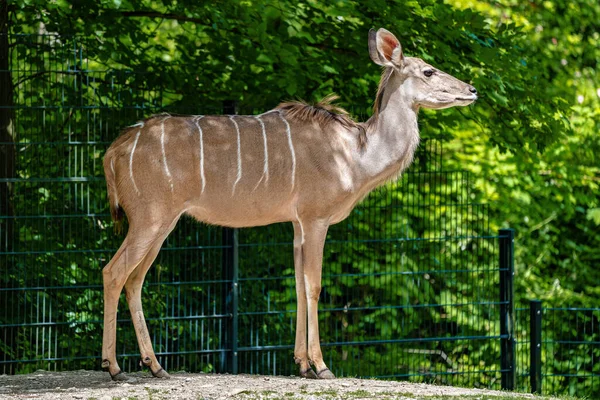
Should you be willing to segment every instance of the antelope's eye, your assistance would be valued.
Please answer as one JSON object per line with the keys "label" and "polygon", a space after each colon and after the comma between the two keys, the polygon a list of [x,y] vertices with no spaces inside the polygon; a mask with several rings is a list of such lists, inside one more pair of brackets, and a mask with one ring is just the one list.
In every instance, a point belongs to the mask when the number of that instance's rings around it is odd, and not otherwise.
{"label": "antelope's eye", "polygon": [[430,77],[434,74],[434,70],[430,69],[424,71],[423,72],[426,77]]}

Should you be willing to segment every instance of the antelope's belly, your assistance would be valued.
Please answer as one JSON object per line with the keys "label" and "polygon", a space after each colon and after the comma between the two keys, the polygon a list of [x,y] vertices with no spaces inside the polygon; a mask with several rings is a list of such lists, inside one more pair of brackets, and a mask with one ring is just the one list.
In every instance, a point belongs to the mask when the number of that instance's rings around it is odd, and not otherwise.
{"label": "antelope's belly", "polygon": [[232,227],[244,227],[261,226],[279,222],[289,221],[293,219],[293,211],[289,202],[279,201],[276,199],[257,199],[248,197],[244,199],[235,199],[223,197],[209,201],[207,199],[195,201],[186,208],[186,214],[191,216],[198,220],[209,224]]}

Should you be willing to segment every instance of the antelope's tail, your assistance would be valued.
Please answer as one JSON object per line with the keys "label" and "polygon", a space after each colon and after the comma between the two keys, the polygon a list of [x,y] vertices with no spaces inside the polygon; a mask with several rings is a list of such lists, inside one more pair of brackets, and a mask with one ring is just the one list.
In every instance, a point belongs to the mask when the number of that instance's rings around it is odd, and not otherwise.
{"label": "antelope's tail", "polygon": [[104,171],[106,179],[108,197],[110,208],[111,217],[115,224],[115,231],[119,234],[122,230],[122,222],[124,215],[124,211],[119,205],[114,165],[113,153],[110,148],[106,153],[103,161]]}

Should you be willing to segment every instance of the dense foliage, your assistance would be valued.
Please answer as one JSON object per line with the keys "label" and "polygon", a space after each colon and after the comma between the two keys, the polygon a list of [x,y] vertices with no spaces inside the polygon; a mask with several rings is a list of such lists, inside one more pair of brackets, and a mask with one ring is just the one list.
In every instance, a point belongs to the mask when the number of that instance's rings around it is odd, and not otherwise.
{"label": "dense foliage", "polygon": [[[15,46],[12,82],[15,86],[15,104],[38,106],[54,104],[101,104],[108,109],[96,111],[98,120],[112,122],[88,130],[90,115],[80,113],[17,115],[14,141],[62,141],[67,129],[70,141],[98,141],[99,147],[74,160],[60,144],[17,156],[18,177],[101,176],[102,143],[111,141],[120,125],[144,116],[145,110],[123,108],[116,117],[108,108],[145,104],[150,113],[163,109],[174,111],[220,110],[222,100],[236,100],[244,113],[269,109],[285,98],[301,98],[314,101],[333,91],[341,96],[341,104],[360,117],[368,115],[379,77],[379,69],[369,60],[365,35],[370,27],[385,27],[400,37],[405,54],[419,57],[476,86],[482,98],[471,108],[421,113],[421,136],[444,141],[443,169],[471,171],[470,190],[462,192],[461,184],[440,178],[432,185],[408,180],[409,194],[371,198],[372,206],[432,201],[435,206],[449,192],[448,202],[457,204],[486,203],[488,207],[459,207],[428,216],[405,207],[406,221],[393,220],[378,228],[371,220],[341,224],[333,234],[337,239],[353,229],[360,238],[375,239],[401,228],[406,237],[435,237],[442,227],[473,227],[444,233],[452,238],[493,233],[503,226],[517,229],[515,292],[520,305],[533,298],[544,299],[545,305],[597,307],[600,252],[600,205],[598,201],[599,164],[600,84],[597,77],[600,57],[600,5],[590,1],[447,0],[399,1],[224,1],[200,4],[193,0],[136,2],[116,0],[95,2],[24,0],[8,4],[10,34],[58,34],[57,42],[84,37],[84,51],[75,54],[48,39],[42,51],[31,50],[36,46]],[[351,262],[334,253],[329,255],[330,274],[381,272],[387,263],[415,272],[436,262],[436,251],[449,255],[442,263],[456,278],[447,286],[426,278],[381,296],[392,302],[405,297],[412,304],[480,300],[477,279],[485,276],[476,271],[464,279],[456,279],[464,263],[486,262],[495,252],[475,241],[435,251],[420,248],[425,255],[419,260],[416,248],[391,250],[354,243]],[[417,332],[422,325],[440,326],[439,336],[457,332],[469,335],[497,332],[497,325],[481,327],[473,315],[462,314],[459,326],[450,326],[439,309],[428,315],[410,315],[394,309],[339,323],[347,338],[357,338],[364,330],[385,336],[408,320]],[[56,183],[22,189],[16,203],[28,215],[60,213],[64,194]],[[373,304],[371,295],[387,287],[385,279],[377,282],[365,276],[333,285],[326,281],[326,304],[339,305],[337,298],[363,297],[352,305],[365,308]],[[43,252],[65,232],[65,224],[19,229],[19,238],[30,250]],[[79,227],[65,248],[85,248],[91,242],[102,248],[117,246],[98,218],[86,228],[87,240]],[[79,260],[70,260],[71,279],[98,282],[93,272],[109,254],[87,259],[84,252]],[[105,210],[102,181],[92,184],[92,206],[74,188],[70,205],[82,212]],[[455,354],[464,369],[473,368],[467,358],[492,365],[492,347],[465,348]],[[101,300],[96,290],[83,289],[77,301],[82,310],[79,320],[94,319],[92,306]],[[263,292],[248,293],[247,300],[269,293],[273,301],[293,308],[293,291],[264,286]],[[86,70],[80,82],[65,76],[31,84],[30,77],[42,78],[54,68]],[[290,256],[265,253],[271,264],[256,276],[274,274],[270,268],[289,266]],[[28,257],[25,263],[64,265],[59,252]],[[52,130],[26,127],[34,119],[59,128]],[[80,337],[98,335],[98,328],[81,328]],[[281,331],[289,320],[268,323]],[[160,295],[152,295],[158,307],[167,307]],[[381,353],[360,355],[372,363]],[[472,260],[459,255],[466,248],[473,252]],[[421,288],[409,295],[399,290],[404,287]],[[163,271],[179,278],[166,261]],[[56,287],[69,280],[57,275]],[[82,272],[76,265],[87,265],[90,269]],[[197,243],[190,232],[184,239]],[[210,303],[210,294],[198,295]],[[22,279],[17,272],[9,280]],[[590,367],[584,359],[581,370]]]}
{"label": "dense foliage", "polygon": [[[598,160],[600,141],[597,135],[600,125],[600,83],[597,78],[600,59],[599,3],[584,1],[523,2],[507,1],[501,13],[478,2],[480,10],[492,13],[491,18],[500,23],[511,19],[519,24],[527,51],[539,61],[535,67],[540,78],[534,85],[538,95],[565,104],[570,129],[560,129],[554,132],[555,141],[542,152],[523,151],[519,148],[504,154],[489,145],[488,138],[462,131],[457,137],[453,165],[470,169],[477,174],[482,198],[486,199],[496,211],[495,224],[515,227],[518,233],[517,265],[519,276],[517,292],[524,298],[540,298],[550,305],[597,306],[600,275],[596,267],[600,261],[598,228],[600,164]],[[520,108],[521,99],[517,97],[510,102],[514,108]],[[551,118],[558,114],[551,112],[539,118]],[[524,139],[522,147],[529,146]]]}

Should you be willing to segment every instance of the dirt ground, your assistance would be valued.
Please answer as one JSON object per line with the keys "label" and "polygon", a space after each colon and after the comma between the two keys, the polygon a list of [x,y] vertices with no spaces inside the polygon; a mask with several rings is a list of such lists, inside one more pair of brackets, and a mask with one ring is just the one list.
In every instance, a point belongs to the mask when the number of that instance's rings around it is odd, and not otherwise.
{"label": "dirt ground", "polygon": [[[174,373],[171,379],[156,379],[145,373],[129,374],[135,381],[122,383],[112,382],[107,374],[99,371],[81,371],[49,372],[40,371],[29,375],[0,376],[0,399],[58,399],[62,400],[77,399],[96,400],[135,399],[281,399],[373,399],[378,398],[409,399],[435,397],[451,398],[494,399],[500,396],[503,400],[512,395],[505,392],[437,386],[404,382],[369,380],[346,378],[331,380],[311,380],[295,377],[272,377],[251,375],[229,375]],[[519,394],[518,399],[533,398],[533,396]]]}
{"label": "dirt ground", "polygon": [[[499,396],[503,399],[513,396],[509,393],[484,390],[456,388],[412,383],[344,378],[332,380],[311,380],[295,377],[272,377],[252,375],[227,375],[175,373],[171,379],[154,379],[147,373],[129,374],[135,380],[131,382],[112,382],[106,373],[94,371],[45,372],[41,371],[29,375],[0,376],[0,399],[50,399],[55,400],[84,399],[88,400],[143,399],[302,399],[310,400],[325,399],[378,399],[382,398],[399,399],[432,398],[438,396],[445,398],[495,399]],[[518,399],[533,398],[533,396],[519,394]]]}

